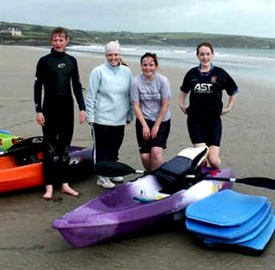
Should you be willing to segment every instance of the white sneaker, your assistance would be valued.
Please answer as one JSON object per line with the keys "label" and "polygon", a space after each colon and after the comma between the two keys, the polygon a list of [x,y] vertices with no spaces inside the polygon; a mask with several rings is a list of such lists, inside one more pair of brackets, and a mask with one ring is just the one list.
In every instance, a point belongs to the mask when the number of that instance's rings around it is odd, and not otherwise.
{"label": "white sneaker", "polygon": [[115,183],[121,183],[125,180],[124,179],[122,176],[118,176],[116,177],[112,177],[110,178],[112,182],[113,181]]}
{"label": "white sneaker", "polygon": [[111,189],[115,187],[115,185],[108,177],[98,176],[97,183],[97,185],[102,187],[104,188]]}

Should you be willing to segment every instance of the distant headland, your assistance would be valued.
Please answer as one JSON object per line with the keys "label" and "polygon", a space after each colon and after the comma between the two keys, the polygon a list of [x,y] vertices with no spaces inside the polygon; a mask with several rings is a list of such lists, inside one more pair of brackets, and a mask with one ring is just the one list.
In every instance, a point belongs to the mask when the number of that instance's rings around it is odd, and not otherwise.
{"label": "distant headland", "polygon": [[[121,31],[119,32],[110,32],[88,31],[73,29],[66,29],[70,36],[70,45],[77,45],[104,44],[110,40],[119,40],[122,45],[152,45],[165,46],[188,47],[195,47],[200,41],[210,41],[215,47],[226,48],[238,48],[261,49],[275,49],[275,39],[271,38],[264,38],[248,36],[199,33],[160,32],[152,33],[137,33]],[[49,46],[49,35],[54,27],[40,25],[6,22],[0,22],[0,45],[17,45],[40,46]]]}

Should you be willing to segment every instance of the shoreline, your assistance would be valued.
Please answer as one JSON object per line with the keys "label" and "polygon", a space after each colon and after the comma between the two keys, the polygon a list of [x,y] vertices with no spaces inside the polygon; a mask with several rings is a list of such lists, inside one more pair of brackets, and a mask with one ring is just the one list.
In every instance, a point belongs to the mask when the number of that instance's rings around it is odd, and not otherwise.
{"label": "shoreline", "polygon": [[[274,55],[260,56],[254,53],[247,55],[240,54],[240,51],[247,51],[244,49],[233,48],[235,49],[216,48],[215,51],[215,55],[212,63],[223,68],[234,77],[239,77],[244,80],[255,81],[255,83],[264,83],[275,84],[275,79],[273,75],[275,71],[275,60]],[[158,55],[159,61],[159,68],[162,69],[170,68],[181,69],[185,72],[187,70],[199,64],[194,50],[193,55],[190,55],[190,51],[186,54],[179,55],[179,58],[175,58],[174,55],[171,59],[168,55],[163,55],[161,50]],[[104,59],[104,51],[74,49],[73,47],[67,47],[67,53],[74,55],[76,58],[87,57],[97,59]],[[123,53],[123,59],[128,63],[132,63],[136,64],[139,63],[140,57],[146,50],[141,51],[140,45],[135,53],[128,51],[129,45],[128,46]],[[9,45],[8,47],[13,47],[22,48],[28,50],[44,51],[45,53],[49,52],[50,47],[28,46]],[[187,49],[190,50],[193,48],[183,47],[183,50]],[[257,51],[257,49],[247,49],[248,50]],[[131,48],[135,51],[135,45]],[[140,51],[140,55],[135,54]],[[102,45],[102,50],[104,50],[104,46]],[[260,51],[265,51],[262,49],[258,49]],[[234,54],[234,50],[238,53]],[[173,54],[173,49],[170,53]],[[222,52],[218,51],[222,49]],[[229,53],[225,53],[229,50]]]}

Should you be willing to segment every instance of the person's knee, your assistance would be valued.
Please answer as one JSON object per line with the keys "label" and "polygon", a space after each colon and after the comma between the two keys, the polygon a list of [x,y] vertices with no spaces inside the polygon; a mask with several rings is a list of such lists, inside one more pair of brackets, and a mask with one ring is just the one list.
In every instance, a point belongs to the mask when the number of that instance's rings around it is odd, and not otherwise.
{"label": "person's knee", "polygon": [[219,168],[220,168],[221,164],[220,154],[220,150],[219,147],[213,146],[211,146],[209,152],[208,157],[208,161],[212,167]]}
{"label": "person's knee", "polygon": [[163,157],[162,152],[162,148],[158,147],[153,147],[151,150],[151,158],[154,160],[162,160]]}
{"label": "person's knee", "polygon": [[221,160],[219,156],[215,156],[209,155],[208,157],[208,161],[212,167],[216,168],[220,168],[221,164]]}
{"label": "person's knee", "polygon": [[150,172],[151,170],[151,159],[150,154],[146,153],[144,153],[139,156],[141,156],[141,160],[144,167],[147,172]]}

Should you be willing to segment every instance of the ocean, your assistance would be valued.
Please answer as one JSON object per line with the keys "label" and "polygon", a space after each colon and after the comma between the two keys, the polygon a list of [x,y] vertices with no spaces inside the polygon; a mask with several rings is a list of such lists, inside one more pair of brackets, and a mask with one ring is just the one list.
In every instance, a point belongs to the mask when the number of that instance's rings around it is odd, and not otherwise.
{"label": "ocean", "polygon": [[[218,66],[222,67],[227,70],[230,74],[235,75],[242,73],[242,75],[255,80],[267,80],[273,82],[275,85],[275,50],[267,49],[246,49],[224,48],[214,48],[215,52],[213,63]],[[121,49],[123,57],[127,63],[127,59],[135,60],[139,62],[140,57],[146,52],[156,53],[158,57],[160,66],[167,65],[186,68],[198,65],[195,48],[187,47],[175,47],[171,46],[167,47],[160,46],[122,45]],[[69,50],[80,53],[90,53],[96,55],[100,55],[104,54],[104,45],[93,44],[88,46],[72,46],[68,48]]]}

